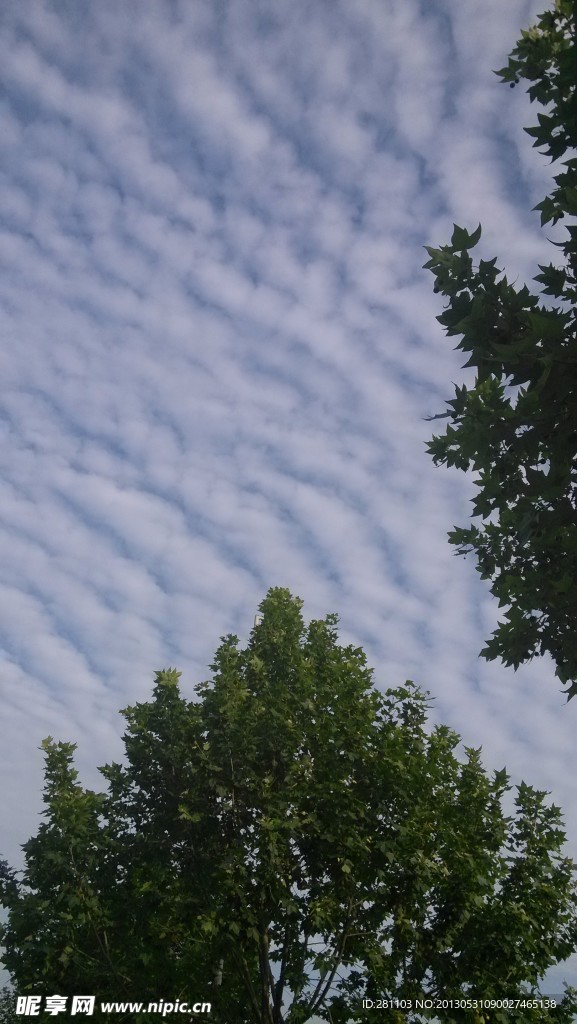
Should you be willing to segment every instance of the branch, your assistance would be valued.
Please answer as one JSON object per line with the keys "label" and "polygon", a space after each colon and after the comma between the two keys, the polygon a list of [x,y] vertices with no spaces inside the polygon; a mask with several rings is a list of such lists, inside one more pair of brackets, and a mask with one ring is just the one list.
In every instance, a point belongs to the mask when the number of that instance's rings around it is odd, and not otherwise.
{"label": "branch", "polygon": [[233,955],[237,962],[254,1012],[257,1023],[262,1022],[261,1013],[259,1003],[245,959],[236,946],[233,949]]}
{"label": "branch", "polygon": [[349,900],[337,948],[334,955],[334,965],[325,984],[323,986],[324,978],[320,978],[308,1004],[304,1006],[310,1016],[321,1006],[332,984],[343,954],[345,944],[349,935],[349,927],[352,922],[351,910],[352,911],[353,902],[352,897]]}
{"label": "branch", "polygon": [[273,1016],[275,1024],[281,1024],[281,1019],[280,1012],[284,990],[288,953],[290,933],[290,926],[287,921],[284,934],[279,977],[274,989]]}
{"label": "branch", "polygon": [[268,935],[266,926],[261,923],[259,930],[259,970],[261,986],[261,993],[262,1021],[267,1021],[273,1024],[273,1019],[271,1013],[271,1003],[270,999],[271,979],[274,984],[268,953]]}

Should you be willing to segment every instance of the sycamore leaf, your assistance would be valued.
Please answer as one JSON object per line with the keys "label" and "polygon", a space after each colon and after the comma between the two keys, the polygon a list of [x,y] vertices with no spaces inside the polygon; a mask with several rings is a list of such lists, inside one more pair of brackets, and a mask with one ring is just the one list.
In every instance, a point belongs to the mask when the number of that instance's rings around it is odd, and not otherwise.
{"label": "sycamore leaf", "polygon": [[470,235],[465,229],[455,224],[451,240],[451,248],[456,251],[461,251],[470,249],[476,246],[481,236],[481,223]]}

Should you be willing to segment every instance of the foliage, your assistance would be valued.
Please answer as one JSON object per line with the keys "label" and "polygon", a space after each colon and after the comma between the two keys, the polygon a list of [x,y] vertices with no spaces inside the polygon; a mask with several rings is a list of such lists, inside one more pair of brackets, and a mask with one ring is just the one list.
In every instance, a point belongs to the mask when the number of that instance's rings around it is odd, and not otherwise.
{"label": "foliage", "polygon": [[[426,247],[431,259],[424,265],[435,274],[435,289],[449,300],[439,320],[449,336],[462,336],[457,347],[469,355],[466,365],[477,369],[474,387],[457,387],[448,412],[437,417],[451,420],[443,436],[435,436],[427,447],[435,462],[477,472],[473,516],[482,519],[482,525],[453,529],[448,538],[460,554],[475,553],[481,578],[492,580],[491,591],[508,610],[481,655],[516,667],[539,654],[550,653],[570,699],[577,693],[577,351],[577,225],[566,222],[577,215],[577,157],[568,156],[551,192],[538,206],[542,224],[564,222],[567,238],[555,244],[564,255],[561,265],[540,266],[541,299],[524,287],[517,288],[496,268],[496,258],[473,264],[469,251],[479,242],[481,227],[471,234],[456,225],[450,244],[437,249]],[[530,82],[528,95],[547,111],[537,115],[538,125],[525,130],[554,162],[574,150],[577,143],[577,0],[557,0],[554,9],[541,15],[537,26],[525,31],[499,76],[513,87],[523,78]]]}
{"label": "foliage", "polygon": [[0,1024],[17,1024],[21,1018],[16,1015],[16,1000],[15,995],[8,986],[4,986],[0,991]]}
{"label": "foliage", "polygon": [[[445,726],[427,729],[427,697],[410,683],[382,695],[374,688],[363,650],[338,644],[336,615],[304,625],[300,602],[283,589],[272,589],[260,606],[262,616],[244,649],[234,635],[223,638],[214,659],[212,680],[198,685],[196,702],[183,699],[176,670],[158,672],[151,701],[126,709],[126,763],[102,767],[108,792],[99,795],[78,785],[70,744],[46,741],[45,823],[25,846],[26,865],[21,882],[7,868],[1,873],[0,896],[10,915],[2,933],[6,961],[19,993],[95,994],[98,1000],[210,999],[213,1020],[230,1024],[303,1024],[315,1015],[328,1022],[364,1021],[363,998],[501,998],[536,992],[543,973],[577,948],[576,897],[573,863],[564,856],[561,811],[524,783],[517,790],[514,814],[505,813],[504,801],[511,788],[505,770],[486,775],[477,749],[457,757],[458,736]],[[572,994],[558,1013],[525,1009],[502,1016],[465,1008],[442,1013],[446,1022],[571,1020]],[[421,1021],[435,1013],[391,1014],[383,1019]]]}

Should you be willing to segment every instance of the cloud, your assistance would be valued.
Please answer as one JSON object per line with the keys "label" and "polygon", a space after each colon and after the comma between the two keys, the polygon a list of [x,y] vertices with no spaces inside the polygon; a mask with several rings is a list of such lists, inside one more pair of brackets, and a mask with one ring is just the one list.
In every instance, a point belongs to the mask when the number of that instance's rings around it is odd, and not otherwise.
{"label": "cloud", "polygon": [[379,686],[393,686],[413,677],[435,696],[433,716],[461,732],[466,743],[484,748],[485,764],[549,790],[565,810],[573,852],[577,841],[573,705],[565,708],[550,664],[544,661],[513,672],[477,659],[498,612],[471,565],[451,555],[445,532],[469,517],[472,480],[433,467],[424,450],[431,431],[423,417],[438,411],[466,372],[434,319],[440,308],[425,272],[423,244],[444,244],[454,223],[483,224],[482,254],[527,280],[552,254],[530,208],[546,190],[550,171],[521,130],[534,116],[520,90],[504,90],[492,74],[540,5],[522,0],[424,4],[407,0],[385,7],[362,0],[289,4],[140,3],[138,9],[105,1],[82,12],[71,4],[7,5],[0,34],[2,68],[0,238],[2,328],[0,445],[0,675],[5,698],[0,764],[13,783],[3,791],[4,855],[18,862],[20,845],[37,828],[41,777],[40,741],[47,733],[79,742],[78,763],[86,784],[99,785],[95,766],[120,755],[118,708],[148,695],[155,669],[177,664],[187,685],[204,678],[219,636],[230,631],[247,638],[256,607],[270,585],[285,585],[304,598],[309,617],[339,611],[343,639],[365,647]]}

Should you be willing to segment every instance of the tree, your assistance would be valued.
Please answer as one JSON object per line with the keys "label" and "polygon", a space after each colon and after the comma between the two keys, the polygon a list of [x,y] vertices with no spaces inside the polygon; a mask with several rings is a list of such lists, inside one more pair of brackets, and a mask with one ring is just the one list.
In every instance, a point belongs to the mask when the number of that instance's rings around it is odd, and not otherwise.
{"label": "tree", "polygon": [[0,991],[0,1024],[18,1024],[19,1017],[16,1014],[16,1000],[13,992],[5,985]]}
{"label": "tree", "polygon": [[[104,766],[107,793],[97,794],[78,785],[70,745],[46,740],[45,822],[25,847],[26,866],[21,880],[5,866],[0,883],[1,900],[10,914],[2,935],[6,962],[20,993],[96,994],[99,1000],[211,1000],[213,1020],[235,1024],[303,1024],[315,1015],[328,1022],[364,1021],[363,999],[433,999],[433,1007],[408,1013],[394,1007],[384,1019],[415,1022],[435,1018],[435,999],[500,999],[536,993],[543,973],[577,948],[577,895],[572,862],[564,856],[561,811],[524,783],[518,787],[515,813],[507,815],[502,802],[511,788],[505,770],[486,775],[477,749],[457,757],[458,736],[444,725],[427,730],[427,697],[411,684],[380,694],[361,649],[338,644],[336,615],[304,625],[300,601],[282,589],[272,589],[260,606],[261,617],[244,649],[234,635],[223,638],[214,659],[212,680],[196,686],[197,701],[184,700],[177,671],[157,672],[152,700],[126,709],[126,763]],[[576,1003],[571,991],[557,1013],[528,1005],[506,1013],[457,1006],[441,1011],[445,1022],[569,1021]],[[138,1012],[128,1011],[125,1020],[139,1020]]]}
{"label": "tree", "polygon": [[[448,536],[460,555],[474,552],[481,577],[492,581],[491,591],[508,610],[481,654],[515,667],[545,652],[550,654],[570,700],[577,692],[577,317],[577,225],[566,221],[577,214],[577,157],[565,160],[551,193],[538,206],[542,224],[564,222],[567,238],[555,244],[563,255],[562,265],[541,266],[535,279],[542,287],[540,297],[509,283],[492,258],[474,265],[469,251],[479,242],[481,227],[471,234],[456,225],[450,244],[437,249],[426,247],[430,258],[425,266],[435,274],[435,289],[449,300],[439,319],[449,336],[462,336],[457,347],[468,354],[467,366],[475,367],[476,377],[473,387],[457,386],[447,412],[438,416],[450,419],[444,435],[434,437],[427,447],[435,463],[475,470],[477,491],[472,515],[481,519],[481,525],[454,529]],[[536,27],[524,31],[505,68],[496,73],[513,87],[523,78],[531,83],[527,93],[547,111],[537,115],[538,125],[525,130],[554,162],[577,146],[577,0],[556,0],[554,9],[541,15]]]}

